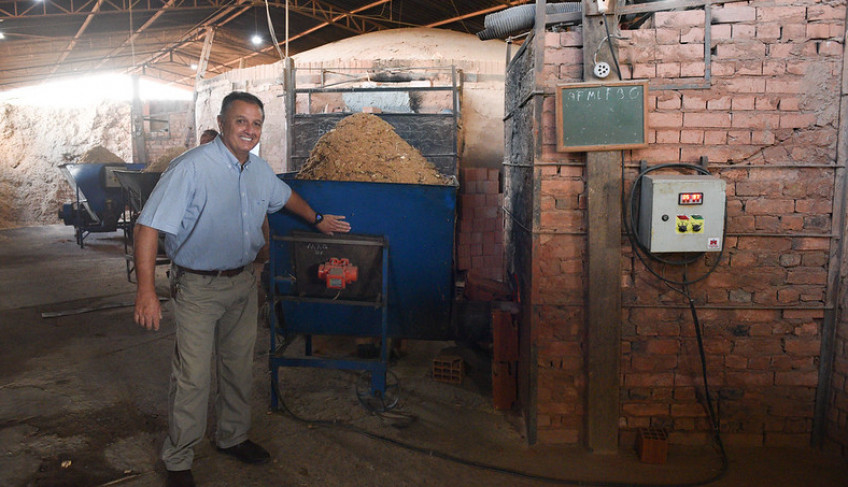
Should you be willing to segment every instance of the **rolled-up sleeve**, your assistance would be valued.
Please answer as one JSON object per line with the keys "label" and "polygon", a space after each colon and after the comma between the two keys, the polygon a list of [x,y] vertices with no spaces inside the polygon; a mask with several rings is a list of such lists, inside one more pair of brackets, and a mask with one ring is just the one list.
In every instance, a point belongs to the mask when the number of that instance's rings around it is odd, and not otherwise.
{"label": "rolled-up sleeve", "polygon": [[194,185],[194,179],[191,174],[190,164],[177,164],[164,172],[148,199],[145,203],[137,222],[143,225],[171,234],[177,234],[182,225],[195,190]]}
{"label": "rolled-up sleeve", "polygon": [[269,203],[268,213],[275,213],[284,207],[293,192],[290,187],[278,177],[275,175],[273,179],[274,182],[271,193],[271,197]]}

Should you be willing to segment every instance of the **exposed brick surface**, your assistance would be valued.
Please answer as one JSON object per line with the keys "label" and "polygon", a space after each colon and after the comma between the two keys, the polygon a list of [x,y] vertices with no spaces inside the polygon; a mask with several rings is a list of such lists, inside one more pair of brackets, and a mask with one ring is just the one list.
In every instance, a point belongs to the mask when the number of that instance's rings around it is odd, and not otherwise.
{"label": "exposed brick surface", "polygon": [[[793,165],[835,165],[840,81],[846,5],[802,0],[712,5],[710,88],[659,90],[659,86],[702,82],[704,77],[703,10],[657,12],[652,26],[622,33],[618,55],[627,78],[649,79],[649,147],[625,152],[625,164],[695,163],[701,155],[717,166],[711,171],[727,182],[728,216],[723,258],[711,276],[690,288],[699,310],[712,394],[721,400],[721,424],[727,445],[794,446],[809,444],[817,386],[832,234],[842,233],[833,224],[835,170],[827,168],[786,168]],[[545,166],[535,173],[534,199],[538,212],[528,297],[533,314],[521,322],[532,329],[526,337],[538,351],[537,439],[549,443],[579,443],[582,439],[586,383],[585,262],[590,249],[586,249],[585,170],[563,166],[555,170]],[[668,290],[635,259],[626,237],[622,241],[622,311],[621,328],[620,440],[633,439],[638,428],[661,426],[668,429],[670,443],[701,444],[709,441],[709,427],[701,402],[703,385],[692,318],[680,295]],[[848,454],[848,319],[843,318],[837,328],[827,432],[830,447]],[[547,37],[550,70],[579,80],[582,63],[581,38],[563,33]],[[575,161],[576,154],[560,154],[551,148],[556,121],[550,103],[543,121],[543,161]],[[705,272],[709,256],[689,268],[691,275]],[[627,167],[624,188],[629,188],[636,172]],[[562,80],[546,78],[548,92]],[[475,258],[468,248],[459,258]]]}
{"label": "exposed brick surface", "polygon": [[717,23],[750,22],[754,21],[756,18],[756,9],[751,6],[746,6],[726,5],[712,10],[712,20]]}
{"label": "exposed brick surface", "polygon": [[461,168],[458,208],[456,254],[456,266],[458,270],[467,271],[483,278],[504,281],[504,253],[502,244],[503,218],[501,207],[502,196],[500,190],[498,170],[489,168]]}
{"label": "exposed brick surface", "polygon": [[186,138],[189,128],[187,119],[188,109],[188,103],[168,102],[179,106],[165,106],[171,111],[163,112],[161,107],[154,106],[153,102],[145,105],[143,110],[148,117],[153,112],[156,119],[165,121],[153,126],[148,122],[145,123],[145,144],[149,163],[156,163],[164,157],[173,158],[175,153],[178,149],[187,150]]}

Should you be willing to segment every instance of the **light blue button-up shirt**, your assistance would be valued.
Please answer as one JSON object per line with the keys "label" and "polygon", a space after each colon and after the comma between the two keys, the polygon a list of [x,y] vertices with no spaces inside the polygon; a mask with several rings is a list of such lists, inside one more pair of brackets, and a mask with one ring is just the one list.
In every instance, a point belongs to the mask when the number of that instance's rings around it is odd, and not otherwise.
{"label": "light blue button-up shirt", "polygon": [[291,196],[291,189],[275,174],[266,161],[251,153],[243,168],[218,136],[214,141],[194,148],[174,159],[162,176],[145,204],[137,222],[165,233],[165,250],[169,258],[177,265],[197,270],[221,270],[238,268],[252,262],[265,242],[262,227],[265,215],[280,210]]}

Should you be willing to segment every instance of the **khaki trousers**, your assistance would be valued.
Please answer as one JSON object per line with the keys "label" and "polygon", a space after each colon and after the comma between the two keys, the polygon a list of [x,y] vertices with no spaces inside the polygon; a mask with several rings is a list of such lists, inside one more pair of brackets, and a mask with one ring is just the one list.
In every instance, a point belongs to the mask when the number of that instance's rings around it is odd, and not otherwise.
{"label": "khaki trousers", "polygon": [[172,293],[176,327],[176,340],[169,389],[169,433],[164,443],[161,457],[168,470],[190,470],[194,455],[193,447],[203,439],[206,428],[212,362],[216,368],[217,388],[215,399],[216,428],[215,441],[219,448],[229,448],[247,439],[251,420],[250,407],[254,347],[257,334],[257,288],[252,265],[234,277],[218,277],[179,272],[172,268]]}

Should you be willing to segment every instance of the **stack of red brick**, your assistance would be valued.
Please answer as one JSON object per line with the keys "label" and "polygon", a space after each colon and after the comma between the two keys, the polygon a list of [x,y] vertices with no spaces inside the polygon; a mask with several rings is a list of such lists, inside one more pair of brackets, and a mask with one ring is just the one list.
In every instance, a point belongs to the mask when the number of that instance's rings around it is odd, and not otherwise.
{"label": "stack of red brick", "polygon": [[457,250],[457,270],[466,271],[473,276],[499,281],[504,281],[503,225],[502,196],[499,183],[499,170],[487,168],[465,168],[460,170],[460,183],[458,209]]}

